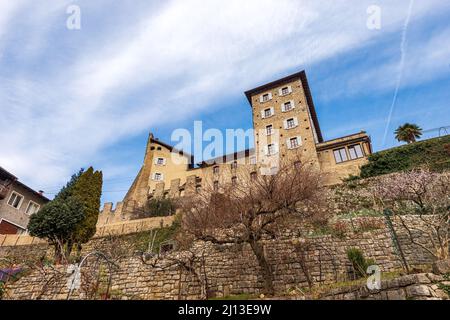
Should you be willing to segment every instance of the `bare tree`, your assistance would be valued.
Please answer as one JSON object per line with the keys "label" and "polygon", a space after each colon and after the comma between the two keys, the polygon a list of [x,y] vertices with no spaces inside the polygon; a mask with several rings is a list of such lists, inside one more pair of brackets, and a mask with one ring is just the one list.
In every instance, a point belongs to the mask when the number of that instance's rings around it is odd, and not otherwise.
{"label": "bare tree", "polygon": [[[401,173],[397,173],[380,177],[370,189],[374,198],[374,203],[378,210],[390,209],[399,220],[401,225],[406,231],[410,242],[420,247],[430,254],[437,260],[447,259],[449,255],[450,190],[450,173],[436,173],[426,169],[417,169],[412,171]],[[417,217],[421,220],[421,224],[407,223],[407,217],[412,215]],[[418,240],[426,238],[431,245],[431,248]]]}
{"label": "bare tree", "polygon": [[182,226],[185,232],[193,235],[196,240],[210,241],[215,244],[249,244],[261,269],[264,282],[265,293],[270,295],[274,294],[272,266],[267,259],[262,240],[267,237],[272,238],[277,238],[277,223],[287,217],[294,216],[306,219],[310,219],[320,212],[321,206],[325,203],[321,186],[321,177],[315,167],[307,162],[301,164],[297,161],[285,161],[280,164],[277,171],[270,175],[263,175],[256,172],[256,167],[243,165],[231,172],[232,180],[228,183],[221,183],[219,190],[216,183],[213,188],[204,185],[201,191],[182,202],[183,222]]}

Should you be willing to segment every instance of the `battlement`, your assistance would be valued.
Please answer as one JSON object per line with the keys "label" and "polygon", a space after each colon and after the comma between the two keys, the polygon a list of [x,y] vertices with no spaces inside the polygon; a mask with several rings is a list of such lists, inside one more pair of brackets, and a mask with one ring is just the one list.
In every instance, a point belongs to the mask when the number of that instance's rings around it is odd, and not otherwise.
{"label": "battlement", "polygon": [[102,210],[100,210],[97,226],[101,226],[109,224],[116,223],[121,221],[128,220],[123,214],[123,210],[124,204],[123,202],[117,202],[115,208],[113,208],[113,203],[108,202],[110,203],[105,203]]}

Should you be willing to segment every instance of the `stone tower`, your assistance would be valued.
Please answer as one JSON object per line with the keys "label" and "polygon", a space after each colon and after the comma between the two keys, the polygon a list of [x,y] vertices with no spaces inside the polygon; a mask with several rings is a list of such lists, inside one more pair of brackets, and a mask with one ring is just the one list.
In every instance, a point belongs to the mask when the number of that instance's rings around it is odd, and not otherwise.
{"label": "stone tower", "polygon": [[281,160],[289,159],[289,157],[300,155],[302,159],[319,164],[315,145],[323,141],[323,140],[309,87],[306,76],[305,71],[300,72],[250,90],[245,93],[252,107],[253,120],[253,124],[255,131],[255,146],[257,155],[262,156],[276,157]]}

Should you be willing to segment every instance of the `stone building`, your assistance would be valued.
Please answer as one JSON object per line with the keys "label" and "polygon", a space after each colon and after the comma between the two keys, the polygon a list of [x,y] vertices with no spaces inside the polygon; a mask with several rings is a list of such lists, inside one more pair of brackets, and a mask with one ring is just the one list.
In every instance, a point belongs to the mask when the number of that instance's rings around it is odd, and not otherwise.
{"label": "stone building", "polygon": [[118,203],[114,211],[111,203],[106,203],[98,223],[103,224],[126,219],[129,215],[143,206],[150,197],[181,197],[197,190],[207,183],[218,189],[221,184],[233,182],[237,179],[235,172],[238,166],[243,164],[255,167],[255,174],[264,168],[271,171],[282,160],[289,161],[300,158],[311,163],[325,175],[327,185],[337,184],[350,175],[358,175],[361,166],[367,161],[367,156],[372,153],[370,137],[364,132],[354,134],[324,142],[305,71],[302,71],[245,92],[252,109],[255,149],[245,150],[224,156],[195,166],[192,156],[160,141],[150,134],[147,145],[143,164],[137,176],[122,202]]}
{"label": "stone building", "polygon": [[43,194],[42,192],[37,192],[19,181],[19,179],[1,167],[0,168],[0,234],[18,234],[23,233],[26,231],[30,215],[38,211],[40,207],[49,201]]}

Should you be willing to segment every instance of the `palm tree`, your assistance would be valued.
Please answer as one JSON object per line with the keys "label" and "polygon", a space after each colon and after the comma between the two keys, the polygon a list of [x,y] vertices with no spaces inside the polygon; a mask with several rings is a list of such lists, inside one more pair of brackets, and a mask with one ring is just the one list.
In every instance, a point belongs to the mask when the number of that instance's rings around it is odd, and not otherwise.
{"label": "palm tree", "polygon": [[422,136],[422,128],[415,124],[406,123],[403,125],[398,127],[395,132],[395,138],[399,141],[403,141],[408,143],[409,144],[414,142]]}

